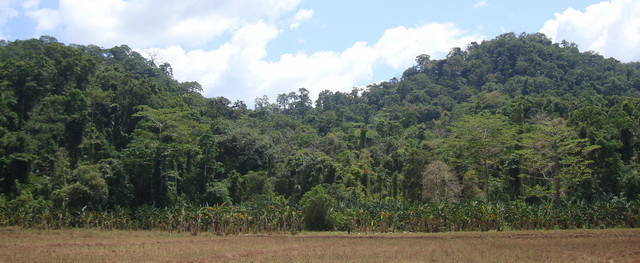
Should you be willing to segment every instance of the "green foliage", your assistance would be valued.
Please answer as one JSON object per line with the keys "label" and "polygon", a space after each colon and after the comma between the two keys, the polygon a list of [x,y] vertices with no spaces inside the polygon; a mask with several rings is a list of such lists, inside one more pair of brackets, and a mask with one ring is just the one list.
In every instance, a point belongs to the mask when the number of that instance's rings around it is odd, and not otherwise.
{"label": "green foliage", "polygon": [[451,136],[445,140],[445,149],[453,159],[452,162],[475,169],[481,169],[483,172],[485,199],[490,200],[489,190],[490,172],[491,167],[495,167],[500,165],[496,160],[504,160],[503,155],[506,151],[510,150],[515,142],[514,130],[508,122],[506,117],[500,115],[486,114],[480,115],[468,115],[453,124],[451,130]]}
{"label": "green foliage", "polygon": [[631,200],[638,200],[640,197],[640,164],[635,164],[633,165],[629,165],[623,172],[620,182],[622,190],[623,196]]}
{"label": "green foliage", "polygon": [[482,198],[482,190],[478,187],[479,183],[478,175],[475,170],[469,170],[463,175],[462,184],[462,189],[461,191],[462,199],[469,200],[476,200]]}
{"label": "green foliage", "polygon": [[327,189],[322,185],[317,185],[308,192],[304,194],[300,202],[301,207],[304,220],[304,225],[307,230],[329,230],[333,228],[334,222],[331,221],[332,217],[333,208],[336,202],[336,200],[329,195]]}
{"label": "green foliage", "polygon": [[[640,159],[640,68],[637,63],[622,63],[591,52],[580,52],[576,44],[565,42],[556,44],[542,34],[507,34],[462,48],[453,47],[444,59],[434,59],[424,53],[399,77],[346,92],[323,90],[314,103],[306,88],[278,95],[273,103],[265,96],[255,100],[255,109],[248,109],[246,103],[221,97],[205,98],[200,93],[204,88],[196,82],[178,82],[173,78],[171,65],[146,59],[125,45],[110,48],[61,44],[53,37],[5,42],[0,46],[0,190],[3,224],[47,227],[88,226],[195,231],[207,229],[218,234],[301,230],[304,216],[312,213],[289,204],[316,203],[325,212],[312,228],[386,232],[398,230],[417,231],[565,228],[633,225],[637,222],[638,166]],[[630,222],[624,223],[619,218],[585,210],[589,205],[628,216]],[[565,207],[569,212],[559,214],[556,207]]]}
{"label": "green foliage", "polygon": [[228,191],[229,186],[223,182],[211,182],[207,184],[207,185],[203,200],[205,203],[212,204],[217,204],[230,203],[231,201],[229,190]]}
{"label": "green foliage", "polygon": [[254,198],[258,198],[265,195],[271,194],[273,190],[273,187],[270,181],[266,172],[251,172],[244,176],[245,184],[246,186],[245,195],[250,197],[254,196]]}
{"label": "green foliage", "polygon": [[58,205],[64,208],[68,208],[73,210],[85,207],[90,207],[97,208],[106,204],[107,199],[109,195],[107,182],[99,169],[99,165],[84,165],[75,169],[71,178],[73,182],[64,185],[59,189],[53,192],[54,199]]}
{"label": "green foliage", "polygon": [[[518,152],[524,158],[526,167],[532,172],[532,177],[544,185],[553,185],[553,188],[549,187],[549,192],[553,192],[553,197],[557,204],[560,200],[562,192],[566,192],[568,188],[577,183],[590,177],[591,169],[590,171],[589,166],[593,161],[587,159],[587,154],[601,147],[597,145],[589,145],[588,139],[577,139],[574,131],[569,127],[567,127],[564,119],[557,118],[550,120],[543,119],[539,124],[534,126],[534,130],[530,133],[525,134],[525,138],[522,142],[524,149]],[[535,196],[540,196],[543,194],[541,186],[534,183],[535,187],[531,188]],[[553,181],[551,184],[544,181]]]}

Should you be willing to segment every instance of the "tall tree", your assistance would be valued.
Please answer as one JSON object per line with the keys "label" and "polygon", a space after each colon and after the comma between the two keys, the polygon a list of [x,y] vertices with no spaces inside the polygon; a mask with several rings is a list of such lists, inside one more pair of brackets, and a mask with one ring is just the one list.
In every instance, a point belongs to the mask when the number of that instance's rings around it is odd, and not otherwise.
{"label": "tall tree", "polygon": [[[170,204],[177,195],[177,183],[185,174],[192,173],[196,157],[200,155],[201,150],[198,146],[199,138],[204,134],[205,126],[193,120],[189,111],[179,108],[156,109],[146,106],[139,106],[139,111],[132,116],[143,118],[134,133],[135,138],[125,151],[125,162],[128,166],[131,173],[135,175],[134,184],[138,191],[137,193],[142,203],[153,202],[161,206]],[[148,195],[143,194],[148,191]]]}
{"label": "tall tree", "polygon": [[514,145],[514,129],[509,123],[506,117],[501,115],[487,114],[482,114],[478,115],[466,115],[460,120],[454,123],[451,128],[451,136],[445,140],[445,148],[448,152],[449,156],[453,157],[452,161],[462,165],[478,166],[482,169],[484,181],[484,192],[486,200],[490,200],[489,181],[490,183],[490,170],[496,164],[501,161],[501,156]]}
{"label": "tall tree", "polygon": [[[555,118],[550,120],[543,120],[539,123],[534,125],[533,131],[524,135],[522,142],[524,149],[517,152],[523,157],[525,165],[530,172],[529,176],[545,181],[552,181],[553,189],[553,198],[557,205],[561,198],[561,192],[566,191],[568,187],[577,182],[581,181],[590,177],[591,170],[589,168],[589,164],[593,162],[587,158],[587,154],[601,146],[595,145],[590,145],[587,139],[579,139],[576,132],[571,128],[566,125],[566,121],[561,118]],[[546,193],[550,191],[543,190],[544,185],[535,185],[528,188],[530,192],[535,190],[536,194]]]}

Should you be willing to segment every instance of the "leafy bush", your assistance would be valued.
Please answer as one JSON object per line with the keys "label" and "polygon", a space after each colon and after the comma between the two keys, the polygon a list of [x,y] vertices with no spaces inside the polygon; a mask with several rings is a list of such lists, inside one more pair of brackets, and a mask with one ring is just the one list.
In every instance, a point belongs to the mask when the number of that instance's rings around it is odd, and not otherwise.
{"label": "leafy bush", "polygon": [[230,195],[227,184],[223,182],[212,182],[208,184],[206,192],[205,199],[207,203],[214,204],[230,203],[231,201]]}
{"label": "leafy bush", "polygon": [[303,217],[306,230],[329,230],[333,228],[333,223],[331,219],[332,209],[336,202],[336,200],[329,195],[327,189],[322,185],[317,185],[308,192],[304,194],[300,202],[302,209]]}

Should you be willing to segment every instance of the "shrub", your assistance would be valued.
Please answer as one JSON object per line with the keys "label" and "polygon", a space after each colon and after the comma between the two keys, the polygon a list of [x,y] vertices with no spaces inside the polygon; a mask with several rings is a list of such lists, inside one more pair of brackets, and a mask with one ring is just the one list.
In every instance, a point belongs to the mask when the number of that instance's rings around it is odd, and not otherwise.
{"label": "shrub", "polygon": [[331,215],[332,209],[336,202],[336,200],[329,195],[327,189],[321,185],[317,185],[308,192],[304,194],[300,202],[302,209],[303,217],[306,230],[329,230],[333,228],[333,224]]}

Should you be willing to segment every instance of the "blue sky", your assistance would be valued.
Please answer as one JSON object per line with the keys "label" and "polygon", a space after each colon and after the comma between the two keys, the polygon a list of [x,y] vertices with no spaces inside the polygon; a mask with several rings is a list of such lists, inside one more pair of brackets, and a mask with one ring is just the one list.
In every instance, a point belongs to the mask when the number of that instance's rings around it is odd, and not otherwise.
{"label": "blue sky", "polygon": [[530,1],[496,0],[434,1],[398,0],[394,1],[274,0],[64,0],[55,1],[35,0],[0,0],[0,38],[8,41],[50,35],[67,44],[93,44],[107,48],[124,43],[144,55],[153,54],[160,60],[172,64],[175,78],[181,81],[197,81],[202,83],[206,97],[224,96],[233,101],[242,99],[251,106],[254,99],[266,95],[274,101],[277,95],[306,88],[314,95],[323,90],[345,91],[398,76],[413,63],[416,55],[429,54],[433,58],[441,58],[453,47],[463,47],[471,41],[489,40],[505,32],[542,32],[557,41],[565,40],[577,43],[582,51],[591,50],[626,62],[640,60],[640,1],[632,0],[552,0]]}

